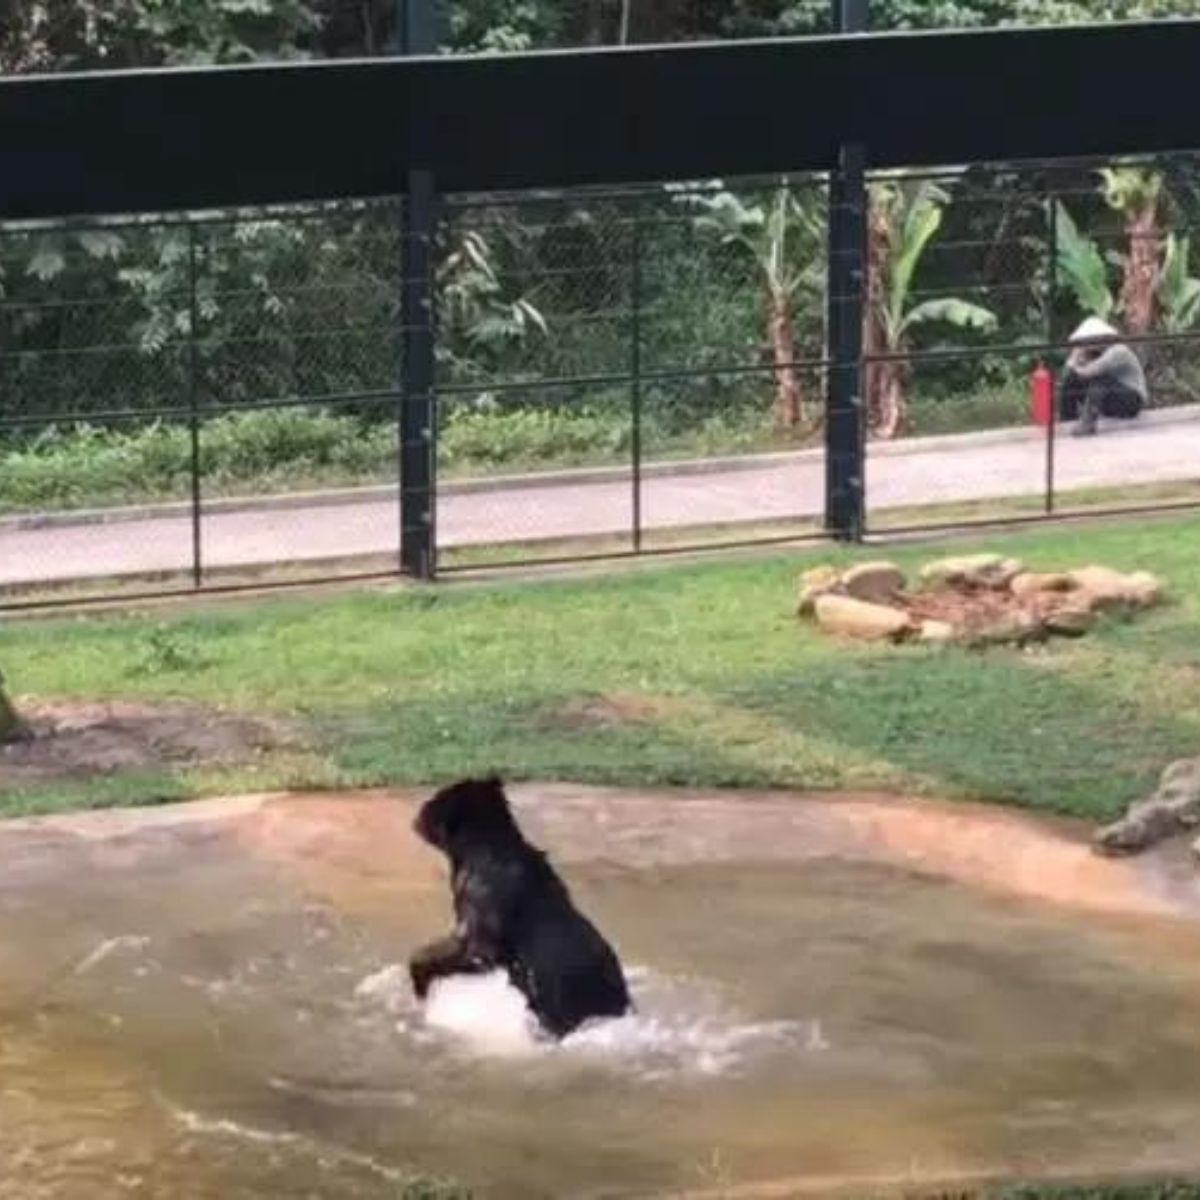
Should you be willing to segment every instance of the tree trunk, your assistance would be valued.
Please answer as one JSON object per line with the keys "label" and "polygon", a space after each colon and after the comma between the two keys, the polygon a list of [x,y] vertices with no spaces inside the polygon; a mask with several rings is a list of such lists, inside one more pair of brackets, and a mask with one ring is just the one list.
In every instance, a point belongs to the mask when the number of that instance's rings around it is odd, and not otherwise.
{"label": "tree trunk", "polygon": [[876,430],[878,437],[884,440],[894,439],[906,430],[908,419],[907,399],[905,388],[907,369],[905,364],[899,361],[892,360],[878,365],[881,369],[878,424]]}
{"label": "tree trunk", "polygon": [[1161,235],[1158,225],[1158,197],[1154,196],[1140,205],[1129,209],[1126,215],[1126,229],[1128,244],[1121,298],[1126,333],[1134,337],[1148,335],[1153,331],[1158,281],[1163,249]]}
{"label": "tree trunk", "polygon": [[790,298],[780,290],[772,288],[767,292],[767,312],[774,381],[774,422],[777,430],[791,430],[801,424],[805,417],[803,396],[798,376],[794,367],[796,351]]}
{"label": "tree trunk", "polygon": [[20,717],[5,692],[3,676],[0,673],[0,745],[26,740],[32,735],[28,726]]}
{"label": "tree trunk", "polygon": [[878,434],[884,426],[885,396],[890,392],[889,377],[895,364],[887,361],[871,361],[876,356],[887,353],[888,347],[884,314],[886,309],[889,269],[892,253],[893,230],[887,206],[872,196],[868,204],[867,253],[867,276],[865,290],[863,342],[864,367],[862,389],[869,429]]}

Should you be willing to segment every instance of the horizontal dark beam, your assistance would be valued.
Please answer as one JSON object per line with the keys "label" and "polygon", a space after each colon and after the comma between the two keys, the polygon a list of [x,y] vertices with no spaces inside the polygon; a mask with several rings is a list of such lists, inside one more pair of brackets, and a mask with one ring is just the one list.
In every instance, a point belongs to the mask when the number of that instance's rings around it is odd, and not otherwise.
{"label": "horizontal dark beam", "polygon": [[142,212],[399,193],[408,169],[429,168],[444,191],[644,182],[830,168],[844,142],[863,142],[875,168],[1200,148],[1200,110],[1186,101],[1186,85],[1200,59],[1200,20],[1012,31],[885,35],[503,56],[321,63],[0,79],[0,217],[33,218],[88,213]]}

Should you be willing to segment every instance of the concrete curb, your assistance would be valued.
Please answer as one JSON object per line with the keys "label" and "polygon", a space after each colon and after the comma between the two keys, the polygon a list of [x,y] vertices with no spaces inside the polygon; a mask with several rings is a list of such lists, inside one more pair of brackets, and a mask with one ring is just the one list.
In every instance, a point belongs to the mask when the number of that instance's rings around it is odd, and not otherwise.
{"label": "concrete curb", "polygon": [[[397,485],[366,486],[262,496],[215,498],[203,501],[203,516],[334,507],[368,503],[397,502]],[[165,519],[191,520],[191,504],[174,501],[108,508],[22,514],[0,518],[0,532],[80,527]],[[448,496],[568,487],[630,480],[631,468],[605,466],[447,481],[439,486],[439,494]],[[660,479],[819,464],[825,460],[823,447],[802,450],[648,463],[642,466],[643,479]],[[870,444],[867,460],[947,452],[964,447],[1035,442],[1045,438],[1045,432],[1033,426],[943,435]],[[1138,423],[1155,427],[1200,421],[1200,404],[1144,412]]]}

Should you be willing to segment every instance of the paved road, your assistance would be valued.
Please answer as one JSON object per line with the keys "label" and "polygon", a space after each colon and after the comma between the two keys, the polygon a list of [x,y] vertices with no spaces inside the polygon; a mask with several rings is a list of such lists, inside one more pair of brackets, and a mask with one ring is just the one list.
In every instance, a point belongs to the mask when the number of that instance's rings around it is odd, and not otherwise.
{"label": "paved road", "polygon": [[[868,475],[871,509],[1011,497],[1039,493],[1045,478],[1045,442],[1024,430],[1008,435],[913,440],[870,457]],[[396,552],[397,508],[395,497],[375,491],[362,500],[334,505],[310,499],[297,507],[209,513],[204,524],[203,553],[209,567],[244,567]],[[186,515],[152,515],[115,521],[22,528],[0,522],[0,587],[190,569],[191,527]],[[450,491],[439,500],[439,539],[442,547],[464,547],[517,541],[625,533],[631,523],[631,487],[628,480],[584,475],[569,486],[524,480],[490,491]],[[696,473],[653,475],[643,482],[643,524],[649,530],[815,516],[823,509],[823,464],[819,453],[771,456]],[[1200,479],[1200,410],[1166,412],[1081,442],[1062,437],[1057,444],[1057,482],[1060,489]]]}

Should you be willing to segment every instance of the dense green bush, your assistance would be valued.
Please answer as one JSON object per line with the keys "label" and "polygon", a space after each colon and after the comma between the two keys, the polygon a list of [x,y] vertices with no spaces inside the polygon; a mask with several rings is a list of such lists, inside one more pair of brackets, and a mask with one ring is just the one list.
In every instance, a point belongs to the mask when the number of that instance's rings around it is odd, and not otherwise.
{"label": "dense green bush", "polygon": [[[209,496],[292,491],[312,487],[391,481],[398,471],[395,423],[300,407],[226,414],[202,422],[198,448],[203,494]],[[95,507],[154,499],[182,499],[190,495],[193,446],[187,424],[156,422],[136,427],[107,428],[85,424],[52,427],[30,438],[0,444],[0,512]],[[547,405],[500,410],[488,401],[446,405],[439,434],[440,468],[445,477],[561,466],[598,465],[629,462],[633,431],[627,390],[614,390],[585,405]],[[785,448],[820,441],[820,428],[810,427],[785,440],[772,430],[766,406],[752,402],[752,388],[724,408],[694,417],[680,394],[647,388],[640,429],[644,459],[703,456]],[[1023,380],[966,395],[918,397],[913,410],[915,432],[926,435],[1020,424],[1026,419],[1027,395]]]}
{"label": "dense green bush", "polygon": [[[188,426],[156,422],[131,431],[83,425],[48,430],[31,441],[0,450],[0,508],[11,511],[38,507],[67,508],[117,503],[123,500],[183,497],[189,493],[192,465],[192,439]],[[395,469],[395,435],[390,428],[324,412],[271,410],[217,417],[202,424],[199,442],[199,467],[206,494],[247,488],[264,490],[322,482],[368,478]]]}

